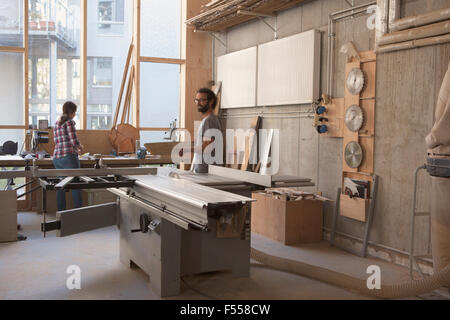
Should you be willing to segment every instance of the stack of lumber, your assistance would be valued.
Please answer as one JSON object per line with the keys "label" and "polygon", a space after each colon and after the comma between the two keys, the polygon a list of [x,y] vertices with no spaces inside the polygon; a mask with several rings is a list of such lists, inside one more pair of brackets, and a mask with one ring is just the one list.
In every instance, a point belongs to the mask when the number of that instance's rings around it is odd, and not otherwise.
{"label": "stack of lumber", "polygon": [[387,33],[377,40],[377,52],[382,53],[408,49],[446,43],[450,42],[450,7],[448,7],[443,9],[421,14],[415,16],[407,17],[391,21],[389,25],[390,33]]}
{"label": "stack of lumber", "polygon": [[295,190],[291,188],[269,188],[265,189],[265,194],[277,195],[286,196],[287,200],[293,201],[304,200],[318,200],[323,202],[328,201],[332,201],[332,200],[315,193],[300,191]]}
{"label": "stack of lumber", "polygon": [[208,31],[223,31],[232,26],[254,19],[256,19],[258,14],[263,15],[273,15],[275,12],[286,9],[300,3],[304,2],[306,0],[221,0],[213,0],[203,6],[199,14],[191,18],[186,21],[187,25],[192,26],[197,30]]}

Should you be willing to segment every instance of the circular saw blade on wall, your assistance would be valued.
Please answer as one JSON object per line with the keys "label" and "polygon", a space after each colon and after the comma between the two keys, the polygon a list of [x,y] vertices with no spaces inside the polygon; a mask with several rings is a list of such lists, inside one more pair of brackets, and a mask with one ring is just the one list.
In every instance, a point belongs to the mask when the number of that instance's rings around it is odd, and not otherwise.
{"label": "circular saw blade on wall", "polygon": [[346,145],[344,154],[345,160],[348,166],[353,169],[357,168],[361,165],[363,158],[363,152],[361,147],[359,143],[355,141],[351,141]]}
{"label": "circular saw blade on wall", "polygon": [[364,115],[362,110],[359,106],[355,105],[351,105],[347,110],[345,114],[345,124],[348,129],[353,132],[358,132],[361,128],[363,124],[364,120]]}
{"label": "circular saw blade on wall", "polygon": [[361,92],[364,88],[366,83],[365,76],[363,72],[360,68],[353,68],[349,73],[347,77],[346,84],[347,90],[353,95],[357,95],[361,93]]}

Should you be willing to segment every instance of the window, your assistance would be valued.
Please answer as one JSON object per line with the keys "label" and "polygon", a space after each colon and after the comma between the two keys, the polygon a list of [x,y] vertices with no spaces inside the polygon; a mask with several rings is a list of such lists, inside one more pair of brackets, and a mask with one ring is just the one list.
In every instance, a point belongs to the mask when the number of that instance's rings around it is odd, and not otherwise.
{"label": "window", "polygon": [[168,128],[172,122],[176,119],[178,120],[180,95],[180,66],[176,64],[152,63],[141,63],[141,81],[140,115],[141,119],[140,124],[141,127],[151,127]]}
{"label": "window", "polygon": [[[74,35],[79,34],[80,24],[75,22],[80,21],[80,0],[30,0],[29,13],[29,107],[29,124],[37,126],[40,119],[45,119],[49,121],[49,125],[52,127],[62,112],[62,105],[67,101],[72,101],[80,107],[80,88],[81,84],[80,71],[80,59],[79,55],[80,39]],[[81,129],[80,115],[82,110],[78,110],[76,118],[77,128]]]}
{"label": "window", "polygon": [[99,34],[108,35],[122,35],[124,31],[124,21],[125,11],[124,0],[98,0],[98,14],[97,19],[98,23],[97,26],[97,30]]}
{"label": "window", "polygon": [[87,129],[100,130],[107,130],[111,128],[112,124],[112,106],[107,104],[99,104],[95,105],[88,105],[87,111],[88,115],[87,124]]}
{"label": "window", "polygon": [[[181,0],[168,0],[164,1],[154,0],[141,1],[141,55],[144,61],[140,65],[140,129],[146,129],[141,131],[141,143],[167,141],[163,139],[169,135],[162,131],[154,131],[163,128],[168,128],[175,119],[179,127],[181,67],[180,69],[181,43]],[[172,63],[166,63],[169,59]]]}
{"label": "window", "polygon": [[[101,130],[106,130],[111,128],[113,115],[116,107],[129,46],[131,42],[132,34],[132,0],[96,0],[98,1],[88,1],[87,56],[87,110],[86,129]],[[121,32],[116,32],[119,25],[121,26]],[[103,35],[114,35],[114,37],[106,37]],[[96,31],[91,29],[96,28]]]}
{"label": "window", "polygon": [[88,68],[89,80],[88,78],[89,83],[92,83],[92,86],[97,86],[112,87],[112,57],[88,57]]}
{"label": "window", "polygon": [[149,57],[180,58],[181,20],[181,0],[141,0],[141,55]]}
{"label": "window", "polygon": [[0,0],[0,46],[14,46],[23,47],[23,0]]}
{"label": "window", "polygon": [[[6,76],[0,77],[0,98],[1,96],[0,105],[0,125],[24,125],[23,82],[23,55],[19,53],[6,53],[0,52],[0,66],[1,74]],[[0,145],[2,144],[0,140]]]}

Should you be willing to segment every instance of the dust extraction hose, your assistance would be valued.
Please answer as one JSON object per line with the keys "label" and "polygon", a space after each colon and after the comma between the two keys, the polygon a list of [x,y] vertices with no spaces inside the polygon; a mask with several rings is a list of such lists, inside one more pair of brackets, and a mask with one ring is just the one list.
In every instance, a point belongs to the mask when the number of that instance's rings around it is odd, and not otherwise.
{"label": "dust extraction hose", "polygon": [[251,258],[271,268],[304,276],[344,288],[344,289],[357,291],[365,295],[389,299],[397,299],[410,297],[430,292],[440,287],[450,285],[450,264],[434,275],[430,277],[401,284],[389,285],[381,286],[381,289],[368,290],[366,280],[358,279],[348,275],[327,269],[284,258],[273,256],[251,247]]}

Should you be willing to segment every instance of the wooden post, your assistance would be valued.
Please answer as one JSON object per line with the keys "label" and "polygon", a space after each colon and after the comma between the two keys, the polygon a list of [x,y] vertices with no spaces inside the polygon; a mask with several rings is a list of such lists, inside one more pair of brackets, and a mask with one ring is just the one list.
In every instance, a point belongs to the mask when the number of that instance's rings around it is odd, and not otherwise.
{"label": "wooden post", "polygon": [[[186,31],[185,41],[181,42],[183,46],[182,50],[186,58],[184,82],[182,84],[182,98],[184,101],[180,115],[181,119],[180,126],[187,129],[193,138],[194,134],[194,121],[201,121],[201,116],[197,110],[193,101],[197,90],[202,87],[208,87],[211,80],[212,68],[212,59],[211,55],[212,47],[212,41],[209,34],[205,33],[196,32],[192,29],[183,27]],[[186,6],[186,18],[191,18],[199,13],[202,5],[210,1],[198,0],[188,0]]]}
{"label": "wooden post", "polygon": [[24,120],[25,128],[28,128],[29,124],[29,94],[28,90],[29,74],[29,66],[28,59],[29,55],[28,32],[28,1],[24,0],[24,13],[23,11],[24,19],[24,24],[23,28],[24,32],[24,56],[23,54],[24,68],[23,67],[24,75],[23,74],[24,81],[24,100],[23,98],[24,104],[24,115],[25,119]]}
{"label": "wooden post", "polygon": [[140,33],[141,0],[134,0],[133,13],[133,34],[134,48],[133,55],[134,77],[134,81],[133,102],[134,100],[133,109],[133,126],[135,126],[138,130],[140,126],[140,89]]}
{"label": "wooden post", "polygon": [[87,129],[87,0],[81,0],[80,5],[81,18],[80,25],[80,62],[81,74],[80,78],[81,84],[81,93],[80,97],[81,117],[80,116],[81,123],[81,127],[83,130]]}

